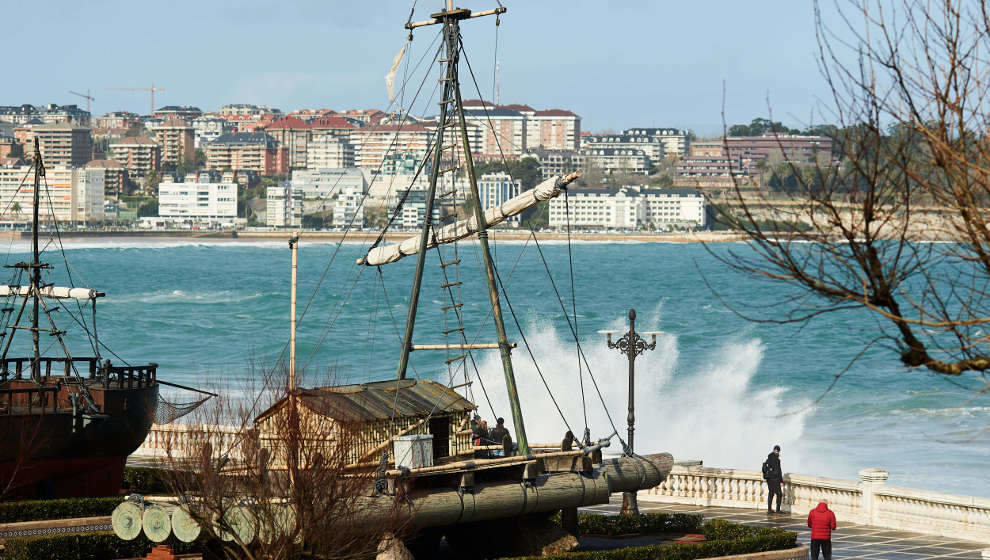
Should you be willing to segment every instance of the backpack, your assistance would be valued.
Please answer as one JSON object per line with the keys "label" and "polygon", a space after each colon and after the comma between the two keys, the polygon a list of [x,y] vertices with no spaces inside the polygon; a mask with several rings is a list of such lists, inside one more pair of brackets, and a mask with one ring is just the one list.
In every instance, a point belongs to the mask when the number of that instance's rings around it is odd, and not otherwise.
{"label": "backpack", "polygon": [[773,471],[772,467],[768,464],[770,463],[766,459],[762,465],[762,473],[764,480],[768,480]]}

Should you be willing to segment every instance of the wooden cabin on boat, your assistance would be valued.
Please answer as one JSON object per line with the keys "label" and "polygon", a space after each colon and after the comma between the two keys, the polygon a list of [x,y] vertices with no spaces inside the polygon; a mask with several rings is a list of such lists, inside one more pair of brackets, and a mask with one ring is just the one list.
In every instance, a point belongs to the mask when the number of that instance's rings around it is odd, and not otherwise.
{"label": "wooden cabin on boat", "polygon": [[[433,435],[433,463],[443,462],[444,458],[468,455],[472,453],[470,421],[476,406],[451,388],[430,380],[405,379],[297,390],[294,394],[298,408],[301,435],[306,445],[325,446],[328,452],[336,452],[343,442],[347,465],[378,464],[383,451],[389,451],[389,462],[393,464],[392,441],[400,435]],[[272,459],[284,456],[280,453],[288,410],[288,397],[284,397],[257,417],[255,423],[261,447],[267,448]]]}

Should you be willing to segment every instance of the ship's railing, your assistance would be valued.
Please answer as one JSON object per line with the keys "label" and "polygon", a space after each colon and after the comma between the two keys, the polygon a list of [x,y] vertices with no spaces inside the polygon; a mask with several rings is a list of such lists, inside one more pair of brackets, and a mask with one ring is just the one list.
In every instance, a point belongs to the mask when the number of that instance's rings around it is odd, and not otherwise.
{"label": "ship's railing", "polygon": [[[887,486],[888,473],[880,469],[867,469],[860,471],[859,482],[795,474],[784,474],[782,509],[798,513],[808,512],[821,501],[826,501],[839,520],[888,528],[990,543],[990,499]],[[674,466],[666,480],[657,487],[639,493],[639,500],[709,506],[767,509],[767,485],[758,471],[710,468],[682,464]]]}
{"label": "ship's railing", "polygon": [[[52,356],[39,358],[39,366],[42,379],[65,377],[74,377],[74,371],[78,371],[79,375],[91,379],[102,379],[107,387],[128,388],[140,388],[154,384],[157,379],[157,364],[153,363],[139,366],[112,366],[109,362],[101,363],[99,359],[94,357],[79,357],[69,358]],[[31,378],[32,357],[13,357],[0,359],[0,383]]]}
{"label": "ship's railing", "polygon": [[59,389],[55,387],[42,386],[38,387],[13,388],[0,390],[0,415],[12,414],[16,409],[26,409],[27,414],[32,414],[37,410],[44,412],[50,407],[52,413],[57,413],[57,398]]}

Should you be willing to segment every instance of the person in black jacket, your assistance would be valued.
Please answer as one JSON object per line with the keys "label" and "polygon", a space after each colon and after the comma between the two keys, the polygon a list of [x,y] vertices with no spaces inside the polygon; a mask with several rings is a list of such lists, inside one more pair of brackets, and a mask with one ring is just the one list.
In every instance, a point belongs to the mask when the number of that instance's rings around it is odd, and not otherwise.
{"label": "person in black jacket", "polygon": [[[496,427],[490,431],[489,436],[492,445],[504,445],[504,438],[509,435],[508,430],[504,427],[504,418],[500,417],[496,419]],[[497,457],[504,456],[505,454],[504,450],[500,451],[497,451],[493,454]]]}
{"label": "person in black jacket", "polygon": [[774,511],[772,506],[775,495],[776,497],[776,513],[780,513],[782,494],[781,486],[782,480],[782,471],[779,458],[780,450],[780,445],[775,445],[772,452],[768,456],[763,469],[763,474],[768,486],[768,514],[772,514]]}

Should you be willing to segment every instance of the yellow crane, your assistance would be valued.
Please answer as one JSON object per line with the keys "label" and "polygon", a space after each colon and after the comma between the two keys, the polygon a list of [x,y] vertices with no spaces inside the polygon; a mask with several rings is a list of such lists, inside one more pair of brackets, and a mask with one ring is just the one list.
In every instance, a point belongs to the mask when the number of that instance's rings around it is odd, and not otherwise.
{"label": "yellow crane", "polygon": [[155,93],[158,92],[164,93],[166,91],[160,88],[156,88],[153,81],[150,88],[107,88],[108,90],[117,91],[139,91],[150,92],[150,107],[149,116],[154,113],[155,97]]}
{"label": "yellow crane", "polygon": [[91,111],[91,102],[96,100],[90,94],[90,90],[87,89],[86,94],[83,94],[70,90],[69,89],[69,93],[86,99],[87,104],[86,107],[86,111],[89,112]]}

